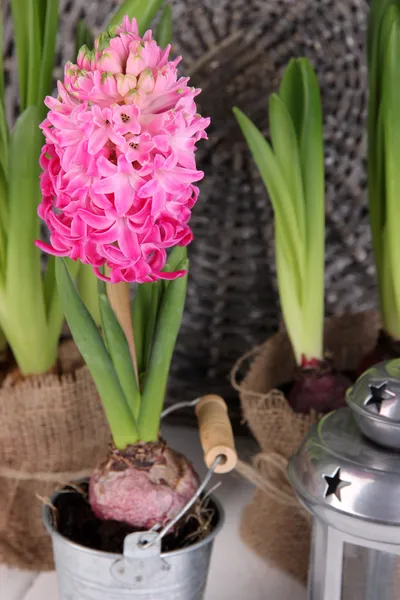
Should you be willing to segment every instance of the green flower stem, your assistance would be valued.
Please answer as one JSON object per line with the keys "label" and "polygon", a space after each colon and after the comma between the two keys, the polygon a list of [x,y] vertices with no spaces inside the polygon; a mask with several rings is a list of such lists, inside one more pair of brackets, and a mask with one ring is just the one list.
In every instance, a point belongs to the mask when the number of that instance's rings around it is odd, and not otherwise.
{"label": "green flower stem", "polygon": [[[128,283],[124,282],[120,282],[117,284],[106,284],[108,298],[113,311],[114,311],[116,318],[122,329],[126,338],[130,353],[131,359],[137,382],[139,379],[135,343],[131,317],[130,288]],[[106,272],[110,270],[107,268]]]}

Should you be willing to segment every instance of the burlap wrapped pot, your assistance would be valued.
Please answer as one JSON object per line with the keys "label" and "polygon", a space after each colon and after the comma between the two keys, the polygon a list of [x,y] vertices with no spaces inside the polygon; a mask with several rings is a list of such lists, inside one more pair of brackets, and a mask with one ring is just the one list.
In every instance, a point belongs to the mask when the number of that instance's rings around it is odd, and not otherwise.
{"label": "burlap wrapped pot", "polygon": [[43,527],[41,515],[42,504],[60,484],[87,475],[93,467],[106,453],[110,439],[109,429],[91,376],[72,341],[61,344],[59,359],[59,374],[47,374],[17,380],[13,374],[7,374],[0,389],[0,562],[25,569],[44,570],[53,568],[53,563],[50,538]]}
{"label": "burlap wrapped pot", "polygon": [[[281,331],[243,357],[234,370],[234,384],[239,390],[243,414],[262,451],[254,458],[252,467],[240,462],[239,470],[257,486],[253,501],[244,509],[241,525],[241,534],[245,542],[258,554],[301,581],[306,582],[307,576],[310,541],[311,521],[308,514],[295,498],[287,477],[288,460],[294,454],[311,425],[318,421],[319,415],[314,412],[307,414],[295,413],[282,392],[276,389],[292,381],[296,364],[287,334]],[[325,322],[325,352],[331,356],[335,367],[340,371],[354,372],[364,355],[372,350],[377,340],[380,328],[379,315],[372,310],[354,315],[332,317]],[[237,385],[236,374],[251,355],[253,359],[242,382]]]}

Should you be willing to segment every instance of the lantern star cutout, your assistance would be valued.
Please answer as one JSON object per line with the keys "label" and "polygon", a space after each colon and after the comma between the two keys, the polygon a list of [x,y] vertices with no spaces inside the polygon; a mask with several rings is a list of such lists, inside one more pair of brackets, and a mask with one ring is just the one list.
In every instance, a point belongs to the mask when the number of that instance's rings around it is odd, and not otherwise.
{"label": "lantern star cutout", "polygon": [[369,386],[371,395],[366,402],[365,406],[373,405],[377,408],[377,412],[379,415],[382,407],[382,402],[395,398],[395,394],[387,389],[387,382],[383,382],[379,386],[375,386],[371,384]]}
{"label": "lantern star cutout", "polygon": [[324,479],[325,479],[328,487],[327,488],[324,495],[325,498],[331,495],[335,495],[338,500],[341,501],[341,491],[342,489],[351,485],[351,482],[345,481],[340,478],[340,467],[338,467],[335,472],[333,476],[324,475]]}

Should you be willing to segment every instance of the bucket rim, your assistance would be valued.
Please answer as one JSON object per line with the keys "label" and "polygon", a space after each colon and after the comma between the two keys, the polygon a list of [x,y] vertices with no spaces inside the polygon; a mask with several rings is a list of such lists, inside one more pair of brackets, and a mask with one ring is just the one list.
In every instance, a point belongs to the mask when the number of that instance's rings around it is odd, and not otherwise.
{"label": "bucket rim", "polygon": [[[42,519],[47,532],[53,537],[72,547],[79,549],[79,551],[114,560],[122,559],[124,554],[107,552],[87,547],[71,540],[57,531],[52,521],[52,506],[57,498],[62,492],[62,489],[58,489],[51,495],[49,504],[45,504],[42,509]],[[206,496],[211,500],[218,513],[218,522],[211,532],[203,539],[189,546],[175,550],[161,553],[160,555],[163,559],[177,556],[191,552],[211,543],[223,527],[225,520],[225,512],[220,501],[213,493]],[[87,479],[81,481],[87,481]]]}

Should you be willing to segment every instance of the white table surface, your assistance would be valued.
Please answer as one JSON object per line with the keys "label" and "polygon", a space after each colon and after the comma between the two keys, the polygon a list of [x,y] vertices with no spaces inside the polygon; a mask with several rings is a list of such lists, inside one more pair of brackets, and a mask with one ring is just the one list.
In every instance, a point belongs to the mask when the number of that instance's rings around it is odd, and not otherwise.
{"label": "white table surface", "polygon": [[[205,600],[306,600],[306,593],[304,588],[291,578],[262,560],[242,543],[238,531],[242,510],[252,497],[252,486],[236,474],[230,474],[219,477],[215,476],[215,482],[222,482],[215,493],[223,504],[226,514],[226,520],[223,529],[215,541]],[[0,565],[0,600],[59,600],[55,573],[36,573],[13,570]],[[188,428],[167,426],[164,430],[164,435],[172,447],[182,451],[191,459],[201,476],[205,471],[200,446],[196,430]],[[239,454],[245,458],[251,456],[252,446],[249,440],[240,439],[238,443]]]}

